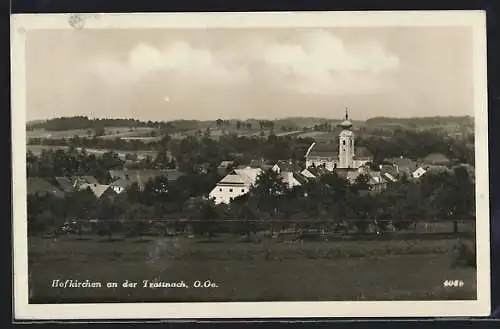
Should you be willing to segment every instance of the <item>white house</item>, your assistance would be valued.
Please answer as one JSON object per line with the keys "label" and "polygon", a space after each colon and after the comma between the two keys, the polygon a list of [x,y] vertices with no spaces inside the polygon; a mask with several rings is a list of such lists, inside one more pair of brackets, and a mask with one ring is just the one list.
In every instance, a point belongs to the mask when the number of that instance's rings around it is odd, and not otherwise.
{"label": "white house", "polygon": [[417,179],[419,178],[427,172],[424,168],[420,167],[418,167],[415,171],[411,172],[413,173],[411,174],[413,178]]}
{"label": "white house", "polygon": [[240,169],[236,169],[227,175],[220,181],[216,185],[209,194],[209,198],[214,200],[215,204],[226,203],[230,203],[235,198],[248,193],[250,189],[255,183],[259,174],[262,173],[262,169],[247,167]]}

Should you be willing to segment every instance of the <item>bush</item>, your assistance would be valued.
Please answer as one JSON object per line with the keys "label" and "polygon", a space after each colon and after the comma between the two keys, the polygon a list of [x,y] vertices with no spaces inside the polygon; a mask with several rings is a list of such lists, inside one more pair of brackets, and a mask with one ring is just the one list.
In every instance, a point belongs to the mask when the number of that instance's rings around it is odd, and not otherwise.
{"label": "bush", "polygon": [[473,241],[465,240],[458,240],[456,244],[454,245],[453,254],[452,267],[476,267],[476,246]]}

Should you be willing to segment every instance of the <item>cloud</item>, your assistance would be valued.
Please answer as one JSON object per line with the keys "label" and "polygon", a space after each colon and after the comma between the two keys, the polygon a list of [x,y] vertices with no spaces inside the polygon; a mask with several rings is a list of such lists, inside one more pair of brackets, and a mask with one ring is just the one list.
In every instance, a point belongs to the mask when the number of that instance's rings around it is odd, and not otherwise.
{"label": "cloud", "polygon": [[267,64],[276,68],[283,74],[289,76],[289,86],[303,92],[310,93],[339,93],[362,92],[375,92],[393,87],[391,83],[382,73],[399,68],[399,58],[387,53],[380,43],[373,41],[355,44],[347,45],[339,38],[325,32],[311,32],[301,36],[301,42],[292,42],[275,44],[264,50],[263,59]]}
{"label": "cloud", "polygon": [[[186,41],[176,41],[162,48],[145,43],[139,44],[130,50],[125,61],[121,62],[109,57],[96,59],[92,65],[93,71],[109,82],[116,79],[120,82],[137,82],[151,75],[160,76],[164,79],[178,81],[187,86],[248,84],[258,88],[275,88],[305,93],[348,94],[355,92],[375,93],[396,87],[386,73],[399,68],[399,57],[388,53],[380,43],[375,41],[368,41],[349,44],[333,34],[325,31],[317,30],[295,34],[291,39],[279,41],[271,36],[254,34],[247,39],[226,43],[219,43],[219,47],[196,47]],[[218,36],[214,32],[213,39]]]}
{"label": "cloud", "polygon": [[106,80],[116,80],[132,82],[137,82],[149,76],[164,73],[169,74],[171,77],[192,79],[191,82],[200,84],[207,83],[233,83],[244,80],[248,77],[248,73],[244,67],[228,66],[213,55],[211,51],[207,49],[199,49],[192,47],[188,42],[181,41],[175,42],[162,49],[146,43],[139,44],[131,50],[124,64],[115,59],[108,57],[102,57],[93,60],[91,64],[92,71]]}

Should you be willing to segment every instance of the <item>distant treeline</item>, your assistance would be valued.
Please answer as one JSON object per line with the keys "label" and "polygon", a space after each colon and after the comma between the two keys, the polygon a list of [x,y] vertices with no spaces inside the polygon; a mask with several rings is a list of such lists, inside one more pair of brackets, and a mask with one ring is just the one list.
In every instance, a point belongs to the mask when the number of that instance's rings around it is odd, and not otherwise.
{"label": "distant treeline", "polygon": [[112,119],[102,118],[91,119],[85,116],[77,116],[73,117],[63,117],[51,119],[44,122],[40,122],[29,124],[27,128],[36,129],[43,129],[51,131],[58,131],[78,129],[93,129],[97,127],[147,127],[156,128],[167,127],[168,123],[155,121],[146,121],[148,122],[132,119]]}
{"label": "distant treeline", "polygon": [[371,125],[393,124],[404,125],[411,127],[425,126],[434,125],[445,125],[449,124],[462,125],[473,125],[474,121],[473,117],[467,116],[434,116],[432,117],[425,117],[403,118],[379,117],[369,118],[371,119],[366,120],[366,124]]}

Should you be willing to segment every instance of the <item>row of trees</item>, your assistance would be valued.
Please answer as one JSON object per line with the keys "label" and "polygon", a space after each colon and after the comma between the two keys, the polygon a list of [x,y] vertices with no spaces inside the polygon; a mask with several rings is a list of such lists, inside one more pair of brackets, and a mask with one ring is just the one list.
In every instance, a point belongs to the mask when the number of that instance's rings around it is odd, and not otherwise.
{"label": "row of trees", "polygon": [[[109,149],[126,151],[132,153],[138,150],[170,150],[178,162],[183,162],[187,158],[189,163],[195,164],[197,158],[202,162],[209,163],[226,160],[237,160],[234,154],[244,154],[243,162],[262,157],[273,161],[281,159],[289,159],[302,160],[307,149],[314,140],[310,138],[303,138],[295,136],[277,136],[272,134],[266,138],[239,136],[235,134],[222,135],[218,140],[210,138],[207,134],[198,136],[189,136],[182,139],[173,139],[168,135],[163,136],[160,140],[150,141],[113,139],[108,139],[76,137],[69,139],[33,139],[31,143],[51,146],[62,145],[85,148]],[[461,141],[449,138],[434,132],[396,129],[390,138],[384,136],[361,134],[357,136],[356,145],[365,147],[375,156],[376,162],[380,162],[384,159],[403,155],[410,158],[421,158],[433,153],[441,153],[458,162],[474,164],[474,148]],[[336,144],[332,144],[332,148],[336,148]],[[203,160],[198,156],[203,154]]]}
{"label": "row of trees", "polygon": [[408,229],[412,222],[431,219],[446,220],[456,223],[470,217],[474,212],[474,186],[465,169],[458,167],[453,173],[429,174],[416,181],[403,180],[392,184],[381,194],[367,193],[367,177],[361,175],[353,185],[334,174],[326,175],[317,180],[289,190],[274,171],[264,172],[249,193],[236,199],[229,205],[217,205],[205,198],[220,178],[214,171],[204,175],[188,174],[173,182],[161,177],[147,183],[144,190],[140,191],[136,185],[113,199],[106,198],[96,199],[90,191],[76,191],[61,199],[50,196],[28,196],[28,216],[30,232],[35,233],[56,227],[71,218],[85,219],[98,218],[111,229],[118,219],[144,228],[149,219],[193,219],[193,228],[197,233],[211,235],[216,232],[229,231],[248,234],[263,229],[278,229],[299,225],[304,228],[334,227],[339,225],[365,232],[370,221],[376,221],[382,226],[391,221],[397,229]]}

